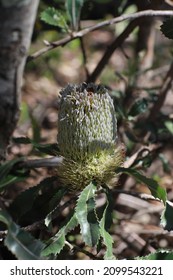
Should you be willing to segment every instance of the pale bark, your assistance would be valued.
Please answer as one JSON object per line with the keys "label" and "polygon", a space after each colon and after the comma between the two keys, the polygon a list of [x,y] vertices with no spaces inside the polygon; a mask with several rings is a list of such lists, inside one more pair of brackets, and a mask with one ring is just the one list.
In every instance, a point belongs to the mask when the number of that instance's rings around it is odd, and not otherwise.
{"label": "pale bark", "polygon": [[20,105],[20,97],[22,77],[28,51],[30,44],[32,33],[36,15],[39,0],[0,0],[0,161],[5,158],[7,146],[8,146],[11,136],[16,126],[19,117]]}

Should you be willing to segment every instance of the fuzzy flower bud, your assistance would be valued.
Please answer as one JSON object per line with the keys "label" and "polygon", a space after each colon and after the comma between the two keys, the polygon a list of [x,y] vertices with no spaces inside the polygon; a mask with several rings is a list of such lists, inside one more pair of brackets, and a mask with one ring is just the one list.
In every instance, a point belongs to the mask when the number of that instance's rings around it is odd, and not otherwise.
{"label": "fuzzy flower bud", "polygon": [[122,150],[116,146],[117,132],[117,122],[114,110],[113,102],[106,88],[102,86],[97,86],[93,84],[86,84],[84,83],[80,85],[69,85],[60,92],[61,98],[58,119],[58,141],[60,152],[64,159],[58,173],[63,183],[73,190],[82,190],[90,181],[94,179],[100,184],[109,182],[115,175],[115,168],[121,165],[123,160]]}

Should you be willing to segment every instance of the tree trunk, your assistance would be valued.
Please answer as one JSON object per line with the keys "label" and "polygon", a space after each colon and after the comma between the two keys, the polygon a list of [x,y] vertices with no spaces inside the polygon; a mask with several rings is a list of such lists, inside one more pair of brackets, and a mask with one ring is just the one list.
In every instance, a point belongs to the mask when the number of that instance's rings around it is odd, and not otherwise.
{"label": "tree trunk", "polygon": [[12,134],[16,126],[19,117],[20,105],[20,95],[22,78],[28,49],[30,45],[31,37],[35,20],[39,0],[0,0],[0,161],[5,159],[6,151],[8,145]]}

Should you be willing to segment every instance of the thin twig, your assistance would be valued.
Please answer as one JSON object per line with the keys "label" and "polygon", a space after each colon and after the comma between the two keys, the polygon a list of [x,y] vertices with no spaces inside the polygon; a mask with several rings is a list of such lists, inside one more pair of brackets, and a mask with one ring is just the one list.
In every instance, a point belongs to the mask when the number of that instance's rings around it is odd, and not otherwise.
{"label": "thin twig", "polygon": [[40,230],[46,228],[45,224],[45,220],[43,219],[41,220],[36,222],[30,225],[23,227],[22,229],[28,232],[34,232],[38,230]]}
{"label": "thin twig", "polygon": [[125,194],[131,196],[136,197],[142,200],[147,201],[156,201],[160,202],[162,201],[158,198],[155,198],[155,197],[149,194],[143,193],[132,191],[118,189],[114,189],[113,188],[112,193]]}
{"label": "thin twig", "polygon": [[87,58],[85,46],[82,36],[80,39],[81,53],[82,51],[83,61],[84,68],[85,70],[86,78],[87,80],[89,76],[89,72],[87,66]]}
{"label": "thin twig", "polygon": [[89,33],[107,26],[111,25],[127,20],[132,20],[143,17],[148,17],[167,16],[173,16],[173,11],[167,10],[163,11],[163,10],[147,10],[138,12],[132,14],[124,15],[114,18],[110,20],[106,20],[94,25],[81,30],[77,32],[74,32],[66,37],[60,40],[50,43],[50,45],[46,46],[47,47],[41,49],[28,57],[28,61],[32,60],[53,49],[60,46],[63,46],[69,42],[76,39],[84,36]]}
{"label": "thin twig", "polygon": [[70,206],[77,201],[78,196],[75,196],[73,197],[65,203],[62,205],[55,208],[49,215],[49,217],[51,218],[51,222],[52,221],[58,217],[61,212],[62,214],[62,211],[66,208]]}
{"label": "thin twig", "polygon": [[76,245],[73,245],[67,241],[65,241],[65,244],[69,247],[71,251],[75,251],[80,252],[84,254],[90,258],[91,259],[95,260],[99,260],[101,258],[99,258],[93,254],[84,249],[83,249]]}

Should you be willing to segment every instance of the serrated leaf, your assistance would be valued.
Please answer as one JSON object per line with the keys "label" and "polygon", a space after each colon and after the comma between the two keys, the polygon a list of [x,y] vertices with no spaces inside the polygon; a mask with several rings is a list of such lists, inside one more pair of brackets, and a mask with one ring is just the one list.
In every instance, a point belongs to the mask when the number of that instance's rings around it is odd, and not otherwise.
{"label": "serrated leaf", "polygon": [[96,190],[96,186],[92,183],[90,183],[81,193],[77,202],[77,204],[75,208],[76,214],[76,216],[80,225],[82,236],[84,241],[88,246],[92,246],[96,245],[97,242],[99,237],[99,225],[95,212],[95,203],[94,198]]}
{"label": "serrated leaf", "polygon": [[79,27],[79,23],[81,11],[83,5],[85,1],[86,0],[66,0],[66,4],[67,10],[70,16],[72,28],[73,30],[77,31]]}
{"label": "serrated leaf", "polygon": [[147,177],[143,175],[134,169],[130,168],[119,168],[118,167],[117,172],[120,172],[125,173],[132,176],[140,182],[145,183],[143,184],[147,185],[151,192],[151,193],[154,197],[159,199],[163,201],[164,205],[166,202],[167,196],[166,191],[165,189],[159,186],[158,182],[153,179]]}
{"label": "serrated leaf", "polygon": [[90,225],[90,231],[92,239],[92,246],[96,245],[98,242],[100,236],[99,229],[99,225],[96,213],[96,205],[95,200],[92,196],[88,201],[87,203],[88,211],[88,217],[87,217],[89,225]]}
{"label": "serrated leaf", "polygon": [[114,203],[111,189],[105,184],[103,187],[103,190],[106,195],[106,202],[104,206],[104,212],[106,207],[105,220],[105,229],[108,230],[111,226],[113,221],[112,218],[112,214],[114,206]]}
{"label": "serrated leaf", "polygon": [[160,249],[155,252],[143,257],[138,257],[134,259],[138,260],[173,260],[173,252],[169,250]]}
{"label": "serrated leaf", "polygon": [[42,256],[47,256],[51,254],[52,254],[56,255],[60,253],[60,252],[63,248],[65,244],[66,239],[65,238],[66,234],[70,231],[74,229],[78,224],[78,223],[75,212],[73,214],[63,227],[59,230],[57,234],[52,238],[51,238],[49,242],[51,242],[42,252]]}
{"label": "serrated leaf", "polygon": [[49,207],[50,211],[47,215],[45,219],[45,225],[50,228],[50,225],[53,219],[58,216],[59,210],[59,206],[58,204],[63,196],[64,196],[67,190],[66,190],[62,188],[63,189],[59,189],[52,198],[49,203]]}
{"label": "serrated leaf", "polygon": [[169,201],[167,201],[165,207],[165,208],[162,214],[161,219],[161,223],[165,230],[172,231],[173,229],[173,203]]}
{"label": "serrated leaf", "polygon": [[53,7],[49,7],[44,11],[42,12],[40,17],[42,21],[43,21],[50,25],[55,26],[56,26],[62,29],[62,31],[67,32],[68,32],[68,26],[64,17],[60,12]]}
{"label": "serrated leaf", "polygon": [[108,260],[115,259],[115,256],[113,254],[113,240],[111,236],[107,231],[105,228],[106,228],[106,225],[107,221],[106,221],[108,213],[107,213],[109,206],[109,201],[107,201],[107,204],[103,213],[102,219],[101,219],[99,224],[100,226],[100,234],[103,239],[103,243],[104,243],[106,247],[106,251],[104,257],[105,260]]}
{"label": "serrated leaf", "polygon": [[20,260],[36,260],[40,259],[41,252],[45,245],[40,241],[33,238],[30,234],[26,232],[22,229],[15,223],[12,220],[8,213],[0,210],[0,221],[1,221],[7,225],[8,231],[7,235],[5,239],[5,244],[12,253]]}
{"label": "serrated leaf", "polygon": [[132,106],[129,112],[128,113],[128,117],[134,117],[142,113],[146,112],[146,111],[148,108],[148,102],[146,98],[142,98],[142,99],[137,100]]}
{"label": "serrated leaf", "polygon": [[162,32],[167,38],[172,39],[173,39],[173,17],[170,18],[164,21],[160,28]]}

